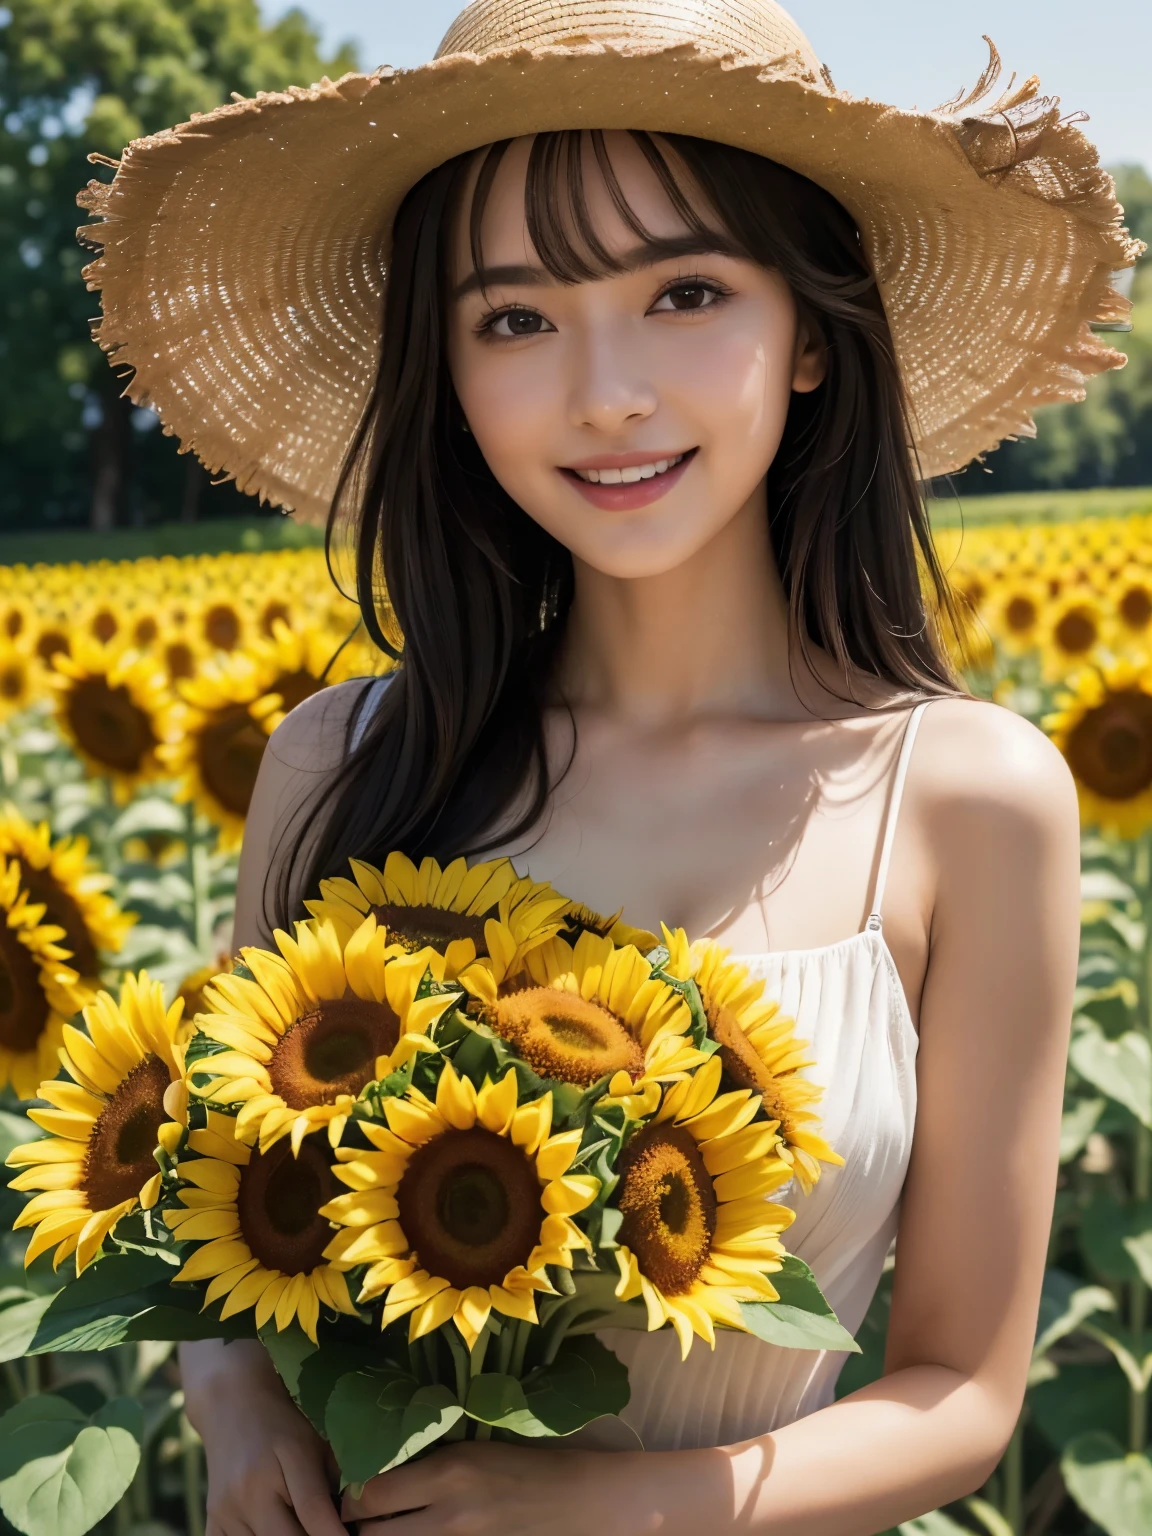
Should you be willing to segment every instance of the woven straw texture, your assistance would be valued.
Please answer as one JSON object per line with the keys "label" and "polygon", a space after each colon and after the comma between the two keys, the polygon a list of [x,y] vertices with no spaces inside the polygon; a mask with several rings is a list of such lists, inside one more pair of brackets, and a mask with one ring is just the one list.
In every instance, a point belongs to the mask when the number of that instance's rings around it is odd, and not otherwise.
{"label": "woven straw texture", "polygon": [[1087,138],[1031,80],[997,95],[997,56],[972,93],[932,112],[907,113],[837,91],[792,18],[768,0],[476,0],[452,25],[434,62],[411,71],[379,70],[235,102],[127,146],[111,183],[93,181],[77,200],[95,218],[78,233],[99,255],[84,271],[103,308],[94,334],[114,365],[134,370],[126,389],[213,472],[310,522],[325,520],[342,461],[368,397],[379,351],[383,280],[393,216],[406,191],[425,173],[452,156],[500,138],[571,128],[637,128],[694,135],[760,152],[810,177],[842,202],[857,221],[879,282],[913,410],[915,445],[925,475],[950,473],[1011,435],[1030,435],[1037,405],[1082,397],[1085,378],[1124,362],[1088,325],[1121,321],[1129,309],[1109,280],[1142,249],[1122,230],[1113,187]]}

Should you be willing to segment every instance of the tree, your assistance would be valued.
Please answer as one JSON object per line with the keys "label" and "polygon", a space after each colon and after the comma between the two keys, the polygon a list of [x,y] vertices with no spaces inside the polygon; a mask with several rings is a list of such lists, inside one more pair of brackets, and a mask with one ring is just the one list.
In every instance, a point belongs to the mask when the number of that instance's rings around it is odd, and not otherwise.
{"label": "tree", "polygon": [[1037,489],[1090,488],[1105,485],[1152,485],[1152,179],[1141,166],[1125,165],[1112,169],[1129,230],[1149,246],[1132,275],[1133,331],[1109,337],[1129,358],[1127,366],[1089,381],[1085,402],[1044,408],[1036,412],[1037,437],[1007,443],[988,457],[986,469],[976,466],[953,478],[953,485],[964,495]]}
{"label": "tree", "polygon": [[247,95],[340,74],[358,65],[351,47],[323,59],[315,29],[297,9],[268,26],[262,22],[256,0],[7,0],[0,13],[0,353],[0,527],[146,522],[193,516],[201,499],[216,503],[215,512],[252,513],[256,504],[229,486],[203,493],[207,478],[190,454],[180,458],[150,412],[137,410],[121,397],[122,384],[89,337],[89,324],[98,306],[79,275],[86,258],[74,232],[83,221],[74,196],[94,173],[85,156],[92,150],[115,158],[130,139],[161,129],[226,101],[233,90]]}

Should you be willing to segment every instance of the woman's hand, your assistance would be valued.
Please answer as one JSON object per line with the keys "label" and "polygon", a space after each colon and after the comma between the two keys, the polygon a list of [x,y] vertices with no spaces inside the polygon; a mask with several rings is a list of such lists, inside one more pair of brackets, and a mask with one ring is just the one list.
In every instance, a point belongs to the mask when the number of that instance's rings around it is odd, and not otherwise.
{"label": "woman's hand", "polygon": [[325,1445],[290,1398],[262,1347],[243,1341],[226,1345],[216,1341],[182,1348],[181,1357],[188,1415],[204,1442],[208,1474],[206,1536],[347,1536],[332,1499]]}
{"label": "woman's hand", "polygon": [[359,1500],[345,1495],[341,1512],[345,1521],[358,1521],[360,1536],[514,1536],[564,1536],[591,1530],[590,1498],[595,1497],[597,1536],[638,1536],[640,1526],[622,1527],[616,1523],[601,1464],[632,1459],[626,1455],[588,1453],[470,1442],[446,1447],[424,1458],[379,1475],[366,1484]]}
{"label": "woman's hand", "polygon": [[644,1536],[648,1532],[720,1532],[731,1527],[734,1490],[730,1452],[724,1449],[667,1453],[589,1451],[471,1442],[452,1445],[370,1480],[358,1501],[345,1494],[342,1518],[358,1523],[359,1536]]}

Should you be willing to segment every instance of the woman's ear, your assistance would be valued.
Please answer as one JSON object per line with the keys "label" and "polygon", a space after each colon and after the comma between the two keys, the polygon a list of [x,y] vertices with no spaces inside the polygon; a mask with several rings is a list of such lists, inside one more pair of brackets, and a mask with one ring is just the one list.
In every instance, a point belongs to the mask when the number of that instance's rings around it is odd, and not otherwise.
{"label": "woman's ear", "polygon": [[798,321],[792,383],[791,388],[795,393],[811,393],[823,383],[827,370],[827,345],[817,325],[800,314]]}

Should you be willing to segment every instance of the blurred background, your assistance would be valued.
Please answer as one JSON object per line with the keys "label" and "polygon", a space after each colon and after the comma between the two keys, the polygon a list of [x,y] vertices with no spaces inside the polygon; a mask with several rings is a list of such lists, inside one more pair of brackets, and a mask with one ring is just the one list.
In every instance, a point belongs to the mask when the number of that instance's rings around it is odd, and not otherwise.
{"label": "blurred background", "polygon": [[[211,479],[146,410],[133,407],[88,334],[97,304],[81,282],[75,193],[91,177],[112,174],[86,161],[229,99],[359,68],[415,65],[432,56],[458,0],[319,0],[303,9],[270,0],[6,0],[0,14],[0,1157],[35,1132],[22,1113],[56,1069],[60,1020],[48,969],[29,954],[65,956],[90,992],[145,967],[195,1013],[204,980],[229,964],[237,860],[253,785],[271,730],[297,701],[343,678],[387,670],[325,568],[319,535]],[[1152,257],[1128,277],[1134,329],[1114,336],[1129,365],[1090,384],[1086,403],[1038,411],[1036,438],[1007,444],[977,467],[934,487],[931,515],[962,614],[956,657],[973,691],[1020,712],[1054,737],[1076,776],[1084,829],[1083,934],[1049,1263],[1025,1406],[1003,1462],[979,1493],[901,1527],[902,1536],[1148,1536],[1152,1531],[1152,684]],[[203,1460],[183,1405],[172,1345],[126,1343],[105,1353],[38,1347],[34,1321],[59,1283],[45,1256],[24,1270],[23,1196],[0,1186],[0,1535],[203,1536]],[[795,0],[791,7],[840,87],[899,105],[933,107],[975,84],[993,38],[1006,65],[1079,113],[1117,183],[1131,231],[1152,244],[1152,113],[1146,101],[1152,6],[1142,0],[1087,9],[1068,0],[976,0],[960,8],[919,0]],[[4,1447],[45,1397],[70,1404],[73,1441],[45,1441],[42,1478],[71,1478],[70,1504],[29,1495],[27,1456],[6,1461]],[[143,1423],[115,1463],[69,1456],[84,1423],[114,1396],[138,1399]],[[846,1393],[881,1373],[893,1255],[839,1388]],[[973,1233],[971,1284],[980,1284],[980,1234]]]}

